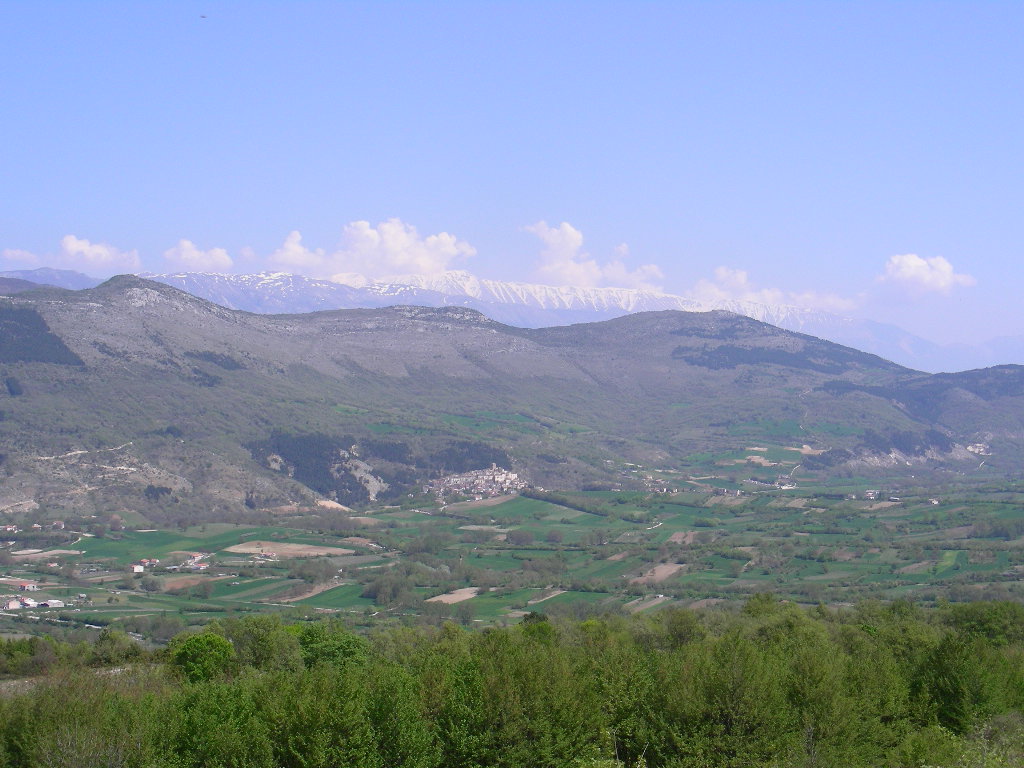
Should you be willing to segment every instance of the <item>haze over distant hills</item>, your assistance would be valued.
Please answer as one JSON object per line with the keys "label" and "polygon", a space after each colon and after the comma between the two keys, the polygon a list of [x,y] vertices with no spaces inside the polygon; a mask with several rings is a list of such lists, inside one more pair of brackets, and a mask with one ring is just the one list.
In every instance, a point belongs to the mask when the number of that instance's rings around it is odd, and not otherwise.
{"label": "haze over distant hills", "polygon": [[[295,314],[329,309],[385,307],[399,304],[430,307],[461,306],[476,309],[496,321],[520,327],[535,328],[605,320],[637,312],[665,310],[699,311],[726,310],[784,328],[860,349],[920,371],[956,371],[1024,361],[1024,336],[1005,336],[968,345],[958,344],[940,345],[888,324],[787,305],[770,305],[744,301],[701,301],[677,295],[635,289],[561,287],[481,279],[465,271],[452,271],[430,276],[412,275],[385,280],[372,280],[353,274],[340,283],[277,271],[242,275],[194,272],[142,275],[226,307],[253,312]],[[0,277],[19,279],[76,290],[95,286],[101,281],[70,270],[42,269],[0,272]]]}
{"label": "haze over distant hills", "polygon": [[779,473],[771,459],[750,466],[746,454],[774,450],[796,457],[805,472],[974,472],[981,463],[998,471],[1015,471],[1024,457],[1024,367],[1007,366],[958,374],[924,375],[869,354],[725,312],[648,311],[595,323],[527,330],[499,323],[467,307],[396,307],[266,316],[230,310],[160,283],[123,275],[87,290],[39,289],[0,300],[0,450],[6,475],[0,506],[42,504],[56,508],[145,503],[146,488],[166,489],[208,509],[241,509],[244,501],[269,505],[319,495],[350,504],[415,488],[425,478],[497,463],[514,468],[539,486],[568,488],[618,483],[624,462],[681,473],[713,465],[718,471]]}
{"label": "haze over distant hills", "polygon": [[71,290],[77,290],[94,287],[103,281],[72,270],[43,267],[34,269],[12,270],[0,272],[0,277],[21,280],[43,285],[63,288]]}

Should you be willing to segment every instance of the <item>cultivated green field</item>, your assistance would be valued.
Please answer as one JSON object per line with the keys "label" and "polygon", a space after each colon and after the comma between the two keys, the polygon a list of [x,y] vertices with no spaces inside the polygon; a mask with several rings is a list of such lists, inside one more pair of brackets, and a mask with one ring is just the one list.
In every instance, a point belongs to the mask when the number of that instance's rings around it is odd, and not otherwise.
{"label": "cultivated green field", "polygon": [[[19,580],[38,582],[37,601],[55,597],[69,603],[62,609],[33,608],[0,617],[0,631],[22,632],[29,618],[95,625],[172,613],[193,624],[241,612],[345,613],[361,621],[435,621],[450,617],[473,623],[509,622],[529,611],[575,613],[642,610],[667,602],[686,605],[770,591],[802,603],[846,603],[868,598],[928,601],[1023,597],[1020,577],[1024,570],[1024,490],[1013,487],[994,489],[891,489],[865,499],[865,486],[857,479],[840,488],[805,487],[783,490],[716,475],[696,480],[706,489],[664,493],[602,491],[514,497],[496,504],[429,505],[368,508],[357,523],[343,513],[292,515],[285,526],[210,524],[178,530],[127,529],[100,536],[78,535],[61,549],[81,553],[27,558],[8,555],[0,571],[12,593]],[[426,598],[473,586],[477,595],[449,605]],[[282,550],[278,555],[229,552],[227,548],[253,541],[267,542],[266,551]],[[128,566],[142,558],[159,558],[160,565],[141,574],[128,573]],[[505,415],[477,414],[501,423],[518,421]],[[187,557],[198,554],[207,567],[200,572]],[[787,457],[765,449],[759,454],[778,460]],[[742,493],[711,491],[711,487],[739,489]]]}

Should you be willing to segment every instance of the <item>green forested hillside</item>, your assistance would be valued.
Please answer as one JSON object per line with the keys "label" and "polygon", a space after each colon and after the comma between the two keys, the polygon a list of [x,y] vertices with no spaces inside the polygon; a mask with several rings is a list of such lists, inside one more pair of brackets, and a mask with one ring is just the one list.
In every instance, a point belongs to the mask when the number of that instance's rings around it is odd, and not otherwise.
{"label": "green forested hillside", "polygon": [[35,639],[0,642],[0,660],[49,669],[49,677],[9,685],[0,701],[0,766],[251,766],[456,767],[487,766],[660,766],[715,767],[824,766],[917,768],[921,766],[1019,766],[1024,758],[1024,609],[1012,603],[982,603],[923,611],[910,604],[863,604],[839,611],[805,610],[760,594],[738,609],[697,612],[669,610],[630,619],[607,617],[557,623],[533,613],[516,626],[469,633],[450,624],[434,630],[390,629],[364,639],[328,622],[285,625],[276,615],[223,620],[200,634],[180,635],[164,651],[147,656],[124,635],[107,631],[91,648]]}

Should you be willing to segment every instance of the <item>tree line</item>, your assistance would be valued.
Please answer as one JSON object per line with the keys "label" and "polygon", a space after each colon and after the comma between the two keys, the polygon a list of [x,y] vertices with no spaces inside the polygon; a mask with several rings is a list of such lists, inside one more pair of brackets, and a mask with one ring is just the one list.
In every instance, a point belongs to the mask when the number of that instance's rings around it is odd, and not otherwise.
{"label": "tree line", "polygon": [[926,610],[908,603],[863,603],[849,609],[803,608],[759,594],[743,604],[696,612],[674,608],[632,617],[610,615],[569,622],[529,613],[517,625],[484,629],[390,627],[359,636],[335,619],[287,624],[277,614],[224,619],[174,637],[165,649],[147,653],[111,629],[102,638],[102,653],[70,653],[44,677],[9,687],[0,701],[0,766],[156,766],[425,768],[666,766],[674,768],[820,766],[916,768],[923,766],[1010,766],[1024,763],[1024,607],[1013,603],[979,603]]}

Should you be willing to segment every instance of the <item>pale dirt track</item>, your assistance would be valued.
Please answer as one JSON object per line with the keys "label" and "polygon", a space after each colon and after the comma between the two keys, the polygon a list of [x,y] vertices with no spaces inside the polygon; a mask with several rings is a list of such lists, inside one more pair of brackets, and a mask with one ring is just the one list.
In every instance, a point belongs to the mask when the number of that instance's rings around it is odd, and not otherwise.
{"label": "pale dirt track", "polygon": [[537,598],[526,601],[528,605],[534,605],[545,601],[565,593],[566,590],[557,589],[549,592],[549,593]]}

